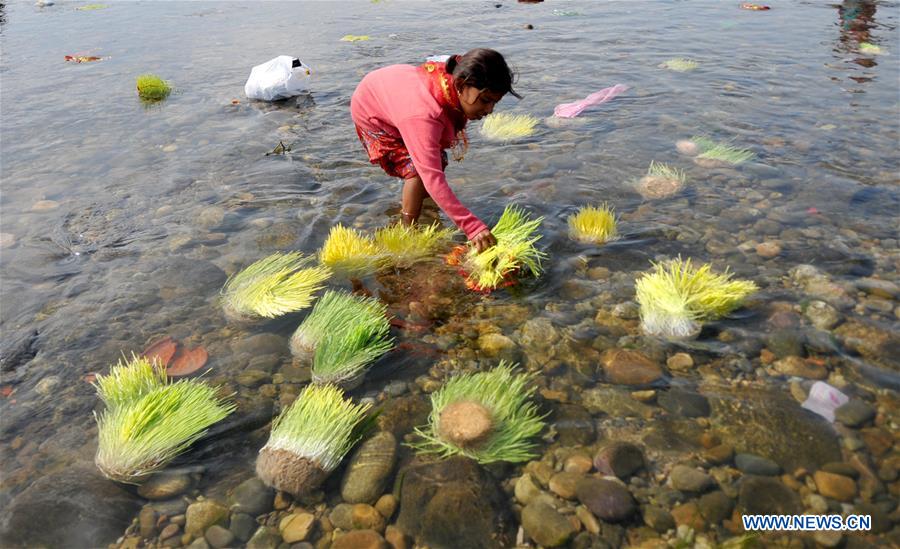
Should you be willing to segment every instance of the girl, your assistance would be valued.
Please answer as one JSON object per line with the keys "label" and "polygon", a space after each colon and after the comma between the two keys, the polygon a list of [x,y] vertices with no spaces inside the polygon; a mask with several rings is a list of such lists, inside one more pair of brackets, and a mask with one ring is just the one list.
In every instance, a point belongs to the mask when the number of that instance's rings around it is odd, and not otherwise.
{"label": "girl", "polygon": [[444,172],[448,162],[445,149],[454,149],[454,159],[461,160],[468,146],[465,128],[467,121],[480,119],[489,114],[506,93],[519,97],[512,89],[513,74],[501,54],[493,50],[478,48],[461,55],[450,56],[446,63],[428,62],[420,66],[394,65],[375,70],[364,77],[351,98],[351,114],[359,137],[372,163],[380,164],[387,174],[404,179],[402,195],[402,214],[405,225],[418,220],[424,198],[429,195],[451,220],[461,229],[480,252],[497,243],[489,228],[460,202],[448,185]]}

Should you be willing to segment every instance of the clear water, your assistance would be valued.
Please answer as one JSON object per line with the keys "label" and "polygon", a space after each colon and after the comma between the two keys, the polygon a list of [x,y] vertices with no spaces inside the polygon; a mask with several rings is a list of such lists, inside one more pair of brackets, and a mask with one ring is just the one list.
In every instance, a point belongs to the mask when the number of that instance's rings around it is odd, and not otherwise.
{"label": "clear water", "polygon": [[[226,2],[111,2],[106,9],[79,12],[71,1],[41,8],[24,1],[2,6],[2,81],[2,195],[0,201],[4,397],[1,401],[5,502],[44,473],[93,458],[95,393],[84,378],[164,334],[209,349],[212,381],[231,383],[249,407],[274,398],[233,383],[248,363],[232,351],[235,342],[258,332],[289,336],[298,317],[252,326],[228,326],[215,300],[225,275],[275,250],[315,251],[335,222],[375,229],[396,213],[400,185],[367,163],[349,117],[349,97],[365,72],[390,63],[418,63],[426,56],[488,45],[504,53],[520,74],[516,87],[525,99],[506,98],[497,109],[550,117],[554,106],[621,82],[631,91],[563,126],[542,125],[536,137],[507,146],[484,142],[473,123],[469,157],[447,171],[456,192],[483,220],[495,220],[510,201],[546,217],[541,244],[551,254],[546,275],[520,293],[499,292],[486,301],[490,307],[514,303],[551,318],[559,328],[583,325],[598,309],[633,299],[633,277],[654,259],[681,253],[753,279],[764,288],[755,308],[720,327],[738,327],[746,340],[759,341],[770,331],[768,302],[804,299],[781,282],[793,265],[811,262],[850,288],[863,276],[898,282],[898,243],[900,111],[898,2],[880,2],[854,24],[847,12],[858,3],[780,2],[769,12],[740,11],[736,2],[575,2],[526,5],[510,1],[434,3],[385,1],[230,4]],[[274,105],[248,102],[242,88],[251,66],[280,54],[296,55],[314,69],[311,97]],[[624,240],[600,249],[575,245],[567,239],[565,217],[582,204],[609,201],[623,217]],[[733,169],[705,169],[675,151],[674,141],[702,133],[755,151],[757,160]],[[222,479],[249,471],[260,437],[244,443],[237,436],[203,457],[209,491],[228,489]],[[646,201],[633,188],[652,160],[671,163],[688,171],[688,190],[668,200]],[[411,381],[427,371],[435,356],[399,351],[386,360],[355,396],[374,396],[391,380]],[[177,91],[161,104],[146,107],[136,98],[134,79],[147,71],[171,81]],[[859,301],[846,316],[863,318],[897,334],[897,302],[875,309]],[[780,256],[766,260],[740,244],[775,239],[782,245]],[[700,68],[683,74],[657,67],[671,57],[692,57]],[[718,342],[721,354],[758,359],[738,343]],[[405,331],[399,341],[432,348],[432,335]],[[613,271],[610,281],[591,282],[584,272],[600,265]],[[859,40],[877,43],[888,55],[860,55]],[[896,388],[896,372],[875,366],[879,382]],[[64,55],[98,55],[100,63],[67,64]],[[281,141],[293,146],[285,156],[265,156]],[[341,43],[344,34],[370,34],[369,42]],[[554,9],[578,11],[579,16],[555,16]],[[450,317],[449,325],[483,322]],[[574,282],[587,294],[572,296]],[[286,345],[278,360],[290,362]],[[45,199],[58,205],[41,211]]]}

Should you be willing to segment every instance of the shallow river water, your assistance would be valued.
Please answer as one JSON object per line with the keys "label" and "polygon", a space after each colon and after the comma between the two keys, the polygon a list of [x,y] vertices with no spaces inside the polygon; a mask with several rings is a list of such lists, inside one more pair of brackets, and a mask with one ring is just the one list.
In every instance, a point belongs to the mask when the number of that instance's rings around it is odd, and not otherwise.
{"label": "shallow river water", "polygon": [[[397,316],[397,349],[380,359],[353,396],[383,405],[380,427],[402,441],[428,412],[428,397],[451,373],[488,368],[505,357],[536,373],[537,402],[548,416],[534,462],[476,469],[499,493],[487,506],[503,521],[474,525],[451,506],[414,518],[396,471],[422,466],[402,443],[381,493],[397,495],[401,507],[373,528],[392,540],[441,547],[569,544],[574,547],[661,546],[722,541],[740,535],[740,512],[870,514],[876,524],[868,534],[768,535],[747,543],[898,544],[900,385],[900,38],[900,4],[892,1],[771,2],[771,11],[743,11],[737,2],[381,2],[111,2],[88,9],[71,1],[40,7],[29,1],[0,5],[2,172],[0,203],[0,423],[0,525],[7,545],[93,546],[114,542],[186,545],[203,536],[184,534],[184,508],[202,498],[241,505],[271,418],[295,397],[310,375],[291,360],[286,341],[305,313],[253,324],[229,324],[217,300],[227,276],[275,250],[314,253],[336,222],[372,231],[397,216],[400,185],[367,162],[349,116],[349,99],[360,78],[377,67],[486,45],[502,52],[517,72],[520,100],[505,97],[496,110],[540,117],[536,135],[507,145],[485,141],[473,122],[468,157],[448,167],[448,179],[461,200],[489,224],[512,202],[543,218],[541,247],[549,256],[541,278],[486,296],[466,293],[456,273],[439,262],[363,281]],[[92,478],[98,402],[89,381],[117,360],[165,336],[209,352],[207,380],[235,392],[239,411],[168,469],[179,489],[151,506],[135,489]],[[756,282],[761,290],[733,316],[708,324],[694,342],[670,343],[641,335],[633,282],[652,262],[680,255]],[[251,532],[258,547],[284,545],[283,515],[309,511],[317,522],[305,541],[317,547],[340,546],[341,468],[315,497],[293,503],[281,495],[254,509],[250,530],[234,514],[219,521],[234,537],[221,546],[241,545]],[[296,55],[312,68],[311,94],[274,104],[247,101],[242,88],[252,66],[280,54]],[[636,509],[605,521],[599,504],[575,489],[602,475],[603,449],[627,441],[642,454],[634,474],[621,475]],[[623,239],[599,248],[569,240],[565,218],[580,206],[605,202],[615,207]],[[754,151],[755,159],[734,167],[704,166],[676,150],[675,142],[700,134]],[[834,425],[800,408],[814,380],[826,380],[856,403]],[[635,184],[654,160],[685,170],[686,186],[669,198],[643,198]],[[553,119],[553,107],[621,82],[628,92],[571,120]],[[134,92],[135,77],[149,71],[171,81],[176,91],[163,102],[145,106]],[[693,58],[696,69],[679,73],[660,65],[673,58]],[[102,56],[97,62],[67,63],[65,55]],[[476,474],[454,461],[447,478]],[[681,464],[708,477],[695,487]],[[291,147],[284,155],[265,155],[281,142]],[[369,41],[341,42],[346,34],[370,36]],[[879,54],[860,51],[861,42],[879,46]]]}

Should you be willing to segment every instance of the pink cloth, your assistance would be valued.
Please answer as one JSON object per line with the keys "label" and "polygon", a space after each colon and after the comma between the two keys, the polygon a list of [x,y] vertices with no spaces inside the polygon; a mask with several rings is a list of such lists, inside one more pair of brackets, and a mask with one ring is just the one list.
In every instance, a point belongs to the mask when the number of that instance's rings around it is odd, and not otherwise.
{"label": "pink cloth", "polygon": [[442,163],[442,151],[450,146],[456,136],[453,123],[430,93],[417,67],[409,65],[392,65],[374,71],[366,75],[358,86],[351,99],[351,115],[356,125],[369,131],[382,131],[400,138],[410,153],[416,172],[420,176],[429,195],[444,212],[470,239],[488,227],[460,202],[448,185]]}
{"label": "pink cloth", "polygon": [[597,92],[591,94],[584,99],[576,102],[557,105],[554,110],[554,116],[565,118],[572,118],[577,116],[587,107],[604,103],[612,99],[618,95],[628,90],[628,86],[617,84],[617,85],[603,89]]}

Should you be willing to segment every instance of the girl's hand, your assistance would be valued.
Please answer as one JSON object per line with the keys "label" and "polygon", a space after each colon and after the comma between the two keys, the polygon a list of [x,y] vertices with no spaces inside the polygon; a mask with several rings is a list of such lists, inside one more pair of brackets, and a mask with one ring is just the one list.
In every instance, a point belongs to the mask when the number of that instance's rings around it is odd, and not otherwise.
{"label": "girl's hand", "polygon": [[479,253],[480,253],[497,244],[497,241],[488,228],[475,235],[470,241],[476,248]]}

